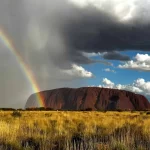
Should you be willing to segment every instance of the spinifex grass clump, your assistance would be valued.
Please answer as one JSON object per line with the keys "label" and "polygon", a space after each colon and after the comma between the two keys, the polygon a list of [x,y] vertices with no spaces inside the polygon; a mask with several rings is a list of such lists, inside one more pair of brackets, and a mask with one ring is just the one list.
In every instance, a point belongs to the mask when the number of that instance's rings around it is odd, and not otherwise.
{"label": "spinifex grass clump", "polygon": [[79,150],[113,150],[125,150],[150,149],[150,115],[147,115],[146,112],[136,112],[132,113],[128,112],[108,112],[84,111],[80,112],[62,111],[20,111],[22,112],[17,111],[11,112],[13,111],[0,111],[0,146],[3,149],[11,149],[20,150],[24,149],[41,150]]}

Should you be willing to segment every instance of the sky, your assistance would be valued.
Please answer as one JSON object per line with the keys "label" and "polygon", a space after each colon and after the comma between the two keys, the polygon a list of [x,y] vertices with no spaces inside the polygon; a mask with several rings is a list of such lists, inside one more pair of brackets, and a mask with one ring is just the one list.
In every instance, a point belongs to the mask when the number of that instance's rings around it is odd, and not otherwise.
{"label": "sky", "polygon": [[[127,90],[144,95],[150,100],[150,79],[149,75],[150,71],[150,0],[74,0],[57,0],[53,1],[45,0],[6,0],[4,1],[0,1],[0,30],[2,30],[13,44],[24,62],[32,71],[34,79],[36,80],[41,91],[57,88],[66,87],[70,87],[75,88],[85,86],[92,86],[112,88]],[[32,88],[32,85],[29,81],[27,75],[20,66],[20,62],[18,62],[15,55],[9,48],[0,35],[0,107],[13,107],[17,108],[25,106],[26,101],[31,94],[35,92]]]}

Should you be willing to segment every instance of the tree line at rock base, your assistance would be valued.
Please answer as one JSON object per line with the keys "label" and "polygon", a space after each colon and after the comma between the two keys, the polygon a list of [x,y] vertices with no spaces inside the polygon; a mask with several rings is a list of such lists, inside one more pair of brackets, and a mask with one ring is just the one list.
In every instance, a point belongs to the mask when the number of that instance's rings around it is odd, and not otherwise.
{"label": "tree line at rock base", "polygon": [[66,110],[62,109],[55,109],[47,107],[48,108],[42,107],[34,107],[30,108],[21,109],[23,108],[16,109],[14,108],[0,108],[0,111],[98,111],[103,112],[112,111],[116,111],[120,112],[129,111],[133,112],[138,111],[150,111],[150,110],[147,109],[143,110],[132,110],[128,109],[122,110],[123,109],[108,110],[102,109],[94,110],[91,108],[82,109],[76,110],[71,110],[67,109],[69,110],[65,109]]}

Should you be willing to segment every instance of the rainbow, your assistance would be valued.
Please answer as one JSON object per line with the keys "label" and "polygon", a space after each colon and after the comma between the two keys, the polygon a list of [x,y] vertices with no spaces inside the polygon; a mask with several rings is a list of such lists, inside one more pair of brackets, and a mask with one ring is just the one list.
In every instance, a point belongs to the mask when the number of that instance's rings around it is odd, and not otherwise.
{"label": "rainbow", "polygon": [[31,70],[29,67],[24,61],[21,55],[19,54],[12,41],[11,38],[10,39],[6,33],[5,31],[0,28],[0,38],[5,45],[11,52],[13,54],[20,65],[21,68],[25,74],[30,83],[31,83],[32,89],[36,94],[39,106],[41,107],[45,107],[45,104],[44,99],[42,95],[39,91],[40,91],[40,89],[37,83]]}

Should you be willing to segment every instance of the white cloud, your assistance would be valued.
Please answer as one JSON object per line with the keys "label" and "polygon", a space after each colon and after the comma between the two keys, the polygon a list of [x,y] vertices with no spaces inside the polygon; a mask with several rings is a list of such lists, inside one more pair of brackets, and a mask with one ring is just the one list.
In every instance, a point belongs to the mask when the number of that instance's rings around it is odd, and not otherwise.
{"label": "white cloud", "polygon": [[79,66],[75,64],[73,64],[72,67],[72,69],[66,70],[62,70],[63,73],[72,77],[79,78],[91,78],[95,76],[90,72],[86,70],[81,66]]}
{"label": "white cloud", "polygon": [[112,88],[117,89],[130,91],[136,93],[140,93],[146,95],[150,95],[150,81],[146,81],[142,78],[136,79],[138,80],[133,81],[133,83],[124,85],[120,84],[116,84],[108,79],[107,78],[103,78],[102,82],[103,84],[104,85],[99,85],[99,87]]}
{"label": "white cloud", "polygon": [[105,68],[104,70],[105,72],[109,72],[116,73],[115,70],[111,70],[110,68]]}
{"label": "white cloud", "polygon": [[137,70],[146,71],[150,71],[150,55],[146,54],[139,54],[139,53],[133,58],[135,59],[124,63],[123,65],[119,65],[118,67],[122,69],[130,69]]}
{"label": "white cloud", "polygon": [[135,86],[139,88],[144,91],[147,95],[150,95],[150,81],[146,82],[144,79],[140,78],[134,82],[134,86]]}
{"label": "white cloud", "polygon": [[147,54],[140,54],[138,53],[135,57],[137,61],[142,62],[148,62],[150,65],[150,56]]}
{"label": "white cloud", "polygon": [[107,88],[114,88],[114,86],[115,84],[108,79],[106,78],[104,78],[102,82],[103,82],[104,85],[102,86],[105,86]]}
{"label": "white cloud", "polygon": [[116,84],[114,88],[118,89],[123,90],[131,91],[137,93],[142,93],[144,91],[142,90],[138,87],[134,86],[133,84],[129,85],[125,85],[117,84],[117,86]]}

